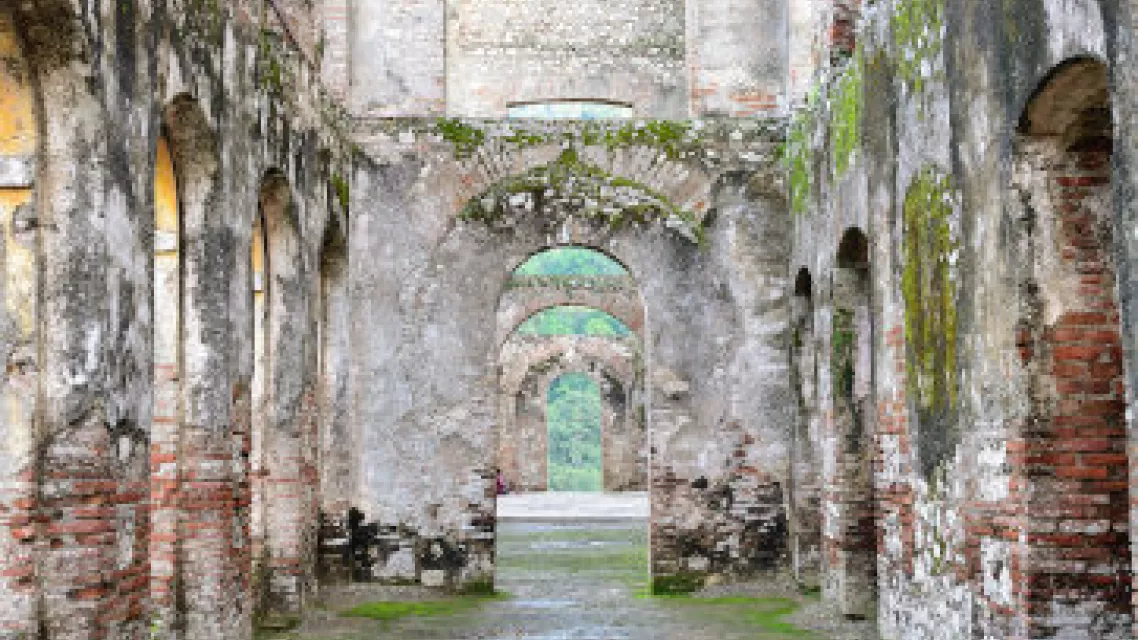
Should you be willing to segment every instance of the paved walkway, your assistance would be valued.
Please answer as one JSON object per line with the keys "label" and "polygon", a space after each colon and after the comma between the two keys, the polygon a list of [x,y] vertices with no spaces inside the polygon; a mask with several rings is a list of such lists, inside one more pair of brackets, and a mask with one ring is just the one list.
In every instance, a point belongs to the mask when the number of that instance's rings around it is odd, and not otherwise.
{"label": "paved walkway", "polygon": [[598,492],[544,492],[509,494],[498,496],[497,516],[499,521],[562,522],[566,521],[583,522],[626,519],[648,520],[649,514],[649,500],[647,492],[602,493]]}

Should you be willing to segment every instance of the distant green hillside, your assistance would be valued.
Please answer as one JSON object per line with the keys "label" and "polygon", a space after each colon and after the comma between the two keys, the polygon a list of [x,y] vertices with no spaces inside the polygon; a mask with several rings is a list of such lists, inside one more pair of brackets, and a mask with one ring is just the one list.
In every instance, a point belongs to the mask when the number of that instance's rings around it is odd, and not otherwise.
{"label": "distant green hillside", "polygon": [[548,455],[549,491],[599,491],[603,488],[600,414],[601,408],[600,392],[596,383],[586,374],[570,373],[559,377],[551,383],[548,398],[547,416],[549,432]]}
{"label": "distant green hillside", "polygon": [[560,247],[536,254],[515,270],[514,275],[628,275],[627,271],[618,262],[595,250],[579,247]]}
{"label": "distant green hillside", "polygon": [[580,335],[610,337],[627,337],[631,332],[622,322],[605,312],[588,307],[570,306],[562,306],[545,310],[532,316],[520,325],[517,330],[520,334],[541,335]]}

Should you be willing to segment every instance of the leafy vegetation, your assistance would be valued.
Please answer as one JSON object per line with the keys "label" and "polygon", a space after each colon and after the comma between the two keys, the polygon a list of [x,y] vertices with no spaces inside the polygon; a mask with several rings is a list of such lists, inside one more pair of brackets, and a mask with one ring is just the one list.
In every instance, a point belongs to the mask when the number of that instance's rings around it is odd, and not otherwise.
{"label": "leafy vegetation", "polygon": [[630,335],[630,331],[622,322],[605,312],[588,307],[570,306],[561,306],[547,309],[532,316],[520,325],[517,330],[521,334],[550,336],[555,335],[578,335],[622,338]]}
{"label": "leafy vegetation", "polygon": [[554,248],[534,255],[514,271],[514,276],[545,275],[629,275],[623,266],[608,256],[592,249],[571,246]]}
{"label": "leafy vegetation", "polygon": [[600,416],[601,405],[599,388],[595,382],[585,374],[569,373],[559,377],[550,386],[548,397],[547,418],[549,432],[548,449],[549,491],[600,491],[602,487],[602,474]]}

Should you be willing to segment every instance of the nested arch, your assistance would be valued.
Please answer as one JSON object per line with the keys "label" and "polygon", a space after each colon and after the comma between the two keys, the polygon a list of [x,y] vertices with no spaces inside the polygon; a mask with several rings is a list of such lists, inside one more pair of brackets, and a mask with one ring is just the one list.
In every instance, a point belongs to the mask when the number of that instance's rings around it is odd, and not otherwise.
{"label": "nested arch", "polygon": [[636,280],[622,263],[610,255],[591,246],[573,245],[562,245],[543,248],[531,254],[513,269],[498,302],[497,338],[498,345],[504,343],[510,335],[532,317],[560,307],[589,307],[603,312],[614,318],[632,332],[641,335],[644,327],[644,307]]}
{"label": "nested arch", "polygon": [[547,488],[547,393],[553,381],[568,373],[581,373],[589,376],[602,392],[602,426],[603,486],[608,491],[643,490],[647,484],[647,451],[646,430],[643,420],[643,396],[636,390],[643,382],[643,372],[639,367],[634,346],[627,341],[585,336],[517,336],[504,350],[501,364],[502,372],[500,397],[501,415],[499,426],[499,467],[508,486],[518,490],[539,491]]}

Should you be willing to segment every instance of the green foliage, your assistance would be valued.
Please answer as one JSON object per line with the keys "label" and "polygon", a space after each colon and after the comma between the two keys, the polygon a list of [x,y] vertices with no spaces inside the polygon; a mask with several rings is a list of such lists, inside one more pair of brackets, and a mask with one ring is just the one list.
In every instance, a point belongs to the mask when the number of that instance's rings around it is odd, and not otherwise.
{"label": "green foliage", "polygon": [[600,491],[602,487],[602,471],[600,423],[601,400],[598,386],[588,375],[576,373],[570,373],[558,377],[550,386],[547,406],[549,491]]}
{"label": "green foliage", "polygon": [[438,118],[435,127],[442,137],[454,146],[456,156],[461,158],[470,156],[485,142],[485,132],[458,119]]}
{"label": "green foliage", "polygon": [[864,81],[863,56],[860,46],[836,83],[830,97],[831,137],[835,174],[839,177],[845,174],[854,153],[860,145],[864,95]]}
{"label": "green foliage", "polygon": [[913,93],[920,93],[928,80],[934,79],[933,70],[943,50],[945,15],[944,0],[900,0],[891,16],[891,31],[897,47],[897,72],[899,77]]}
{"label": "green foliage", "polygon": [[690,123],[681,121],[653,120],[640,123],[629,123],[614,129],[610,128],[601,131],[599,127],[586,127],[582,135],[583,142],[587,145],[603,145],[610,149],[638,146],[657,148],[668,158],[673,160],[679,158],[687,141],[692,128]]}
{"label": "green foliage", "polygon": [[532,316],[520,325],[517,330],[520,334],[531,335],[580,335],[623,338],[630,335],[631,331],[619,320],[605,312],[588,307],[570,306],[560,306],[544,310]]}
{"label": "green foliage", "polygon": [[909,391],[916,401],[922,424],[931,427],[947,418],[954,409],[957,395],[956,362],[957,324],[955,262],[958,244],[951,227],[951,220],[954,210],[954,193],[950,178],[935,168],[926,168],[913,181],[904,201],[903,228],[904,269],[902,276],[902,288],[905,305],[906,342],[908,346],[907,369]]}
{"label": "green foliage", "polygon": [[629,275],[623,266],[603,253],[583,247],[557,247],[534,255],[514,271],[514,275]]}

